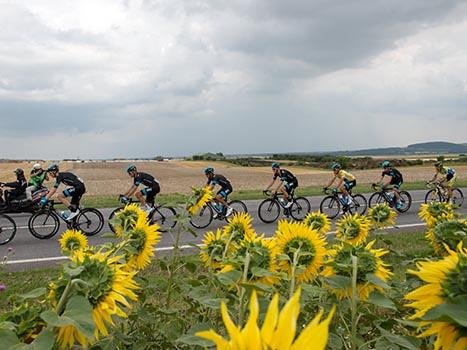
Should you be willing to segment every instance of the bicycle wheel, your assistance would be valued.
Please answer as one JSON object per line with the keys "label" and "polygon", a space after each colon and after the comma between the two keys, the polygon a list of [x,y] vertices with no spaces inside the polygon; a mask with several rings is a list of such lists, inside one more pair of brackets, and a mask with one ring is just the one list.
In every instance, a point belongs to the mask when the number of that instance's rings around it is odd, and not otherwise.
{"label": "bicycle wheel", "polygon": [[35,237],[39,239],[47,239],[53,237],[58,232],[60,225],[60,220],[58,216],[55,212],[47,210],[42,210],[37,212],[31,216],[28,222],[28,227],[31,234]]}
{"label": "bicycle wheel", "polygon": [[110,229],[113,233],[115,233],[115,229],[111,222],[115,217],[115,216],[119,211],[123,209],[124,208],[120,207],[112,211],[109,216],[108,221],[108,225]]}
{"label": "bicycle wheel", "polygon": [[376,192],[372,194],[369,199],[368,204],[369,207],[372,208],[377,205],[386,203],[386,200],[384,196],[381,192]]}
{"label": "bicycle wheel", "polygon": [[228,203],[231,208],[233,208],[235,213],[248,213],[248,211],[247,207],[245,203],[239,200],[234,200]]}
{"label": "bicycle wheel", "polygon": [[425,203],[427,204],[429,203],[440,202],[442,201],[441,194],[437,191],[434,189],[432,189],[428,191],[425,197]]}
{"label": "bicycle wheel", "polygon": [[176,224],[176,212],[174,208],[170,207],[161,206],[154,209],[149,219],[151,223],[159,225],[161,232],[166,232],[172,228],[174,228]]}
{"label": "bicycle wheel", "polygon": [[6,215],[0,214],[0,245],[2,245],[6,244],[11,241],[14,237],[16,233],[17,227],[15,221],[10,217]]}
{"label": "bicycle wheel", "polygon": [[410,208],[412,203],[412,199],[410,194],[406,191],[401,191],[400,194],[400,203],[401,205],[397,209],[400,213],[404,213],[407,212]]}
{"label": "bicycle wheel", "polygon": [[356,213],[362,215],[366,212],[367,206],[367,202],[366,198],[363,195],[357,194],[352,196],[353,203],[349,205],[349,212],[353,214]]}
{"label": "bicycle wheel", "polygon": [[208,205],[198,211],[198,213],[194,215],[193,216],[190,220],[191,225],[196,228],[200,229],[205,228],[212,222],[213,218],[213,209]]}
{"label": "bicycle wheel", "polygon": [[74,223],[74,228],[79,230],[83,232],[87,236],[94,236],[102,230],[104,224],[104,220],[103,216],[99,210],[92,208],[84,208],[77,217]]}
{"label": "bicycle wheel", "polygon": [[459,188],[455,188],[454,190],[453,188],[452,203],[452,204],[454,208],[458,208],[462,207],[464,201],[464,197],[462,192]]}
{"label": "bicycle wheel", "polygon": [[310,211],[311,209],[311,205],[309,201],[304,197],[297,197],[290,208],[290,213],[293,218],[298,221],[299,221],[303,220]]}
{"label": "bicycle wheel", "polygon": [[335,196],[331,195],[327,196],[321,201],[320,208],[321,213],[325,214],[331,219],[335,218],[340,213],[341,205],[339,201]]}
{"label": "bicycle wheel", "polygon": [[280,207],[276,200],[270,199],[266,199],[262,202],[261,202],[258,208],[258,214],[260,219],[265,223],[271,223],[277,220],[280,214]]}

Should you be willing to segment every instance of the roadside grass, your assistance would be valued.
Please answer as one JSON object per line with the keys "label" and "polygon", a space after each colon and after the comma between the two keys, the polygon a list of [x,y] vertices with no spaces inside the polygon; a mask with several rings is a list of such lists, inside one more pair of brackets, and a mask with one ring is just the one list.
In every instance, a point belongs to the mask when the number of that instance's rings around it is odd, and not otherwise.
{"label": "roadside grass", "polygon": [[[406,280],[405,271],[408,268],[413,268],[417,260],[432,256],[433,252],[430,245],[424,237],[424,232],[413,232],[411,233],[392,233],[377,235],[369,238],[369,240],[376,238],[377,242],[375,246],[387,249],[390,251],[384,260],[391,265],[394,274],[393,281],[399,283]],[[47,287],[48,283],[58,275],[60,271],[58,265],[57,267],[16,272],[9,272],[1,270],[0,265],[0,284],[6,285],[7,289],[0,293],[0,313],[9,310],[13,305],[12,295],[20,295],[41,287]],[[164,280],[167,272],[160,267],[164,265],[161,260],[166,260],[168,257],[161,257],[156,259],[149,267],[142,272],[140,277],[155,286],[160,285]],[[188,260],[190,264],[201,266],[202,262],[199,259],[197,254],[190,254],[181,258]],[[203,269],[193,269],[193,271],[199,271]]]}
{"label": "roadside grass", "polygon": [[[115,207],[120,206],[118,199],[118,194],[112,196],[108,195],[89,196],[85,195],[82,201],[82,205],[86,207],[102,208]],[[265,199],[262,188],[257,190],[244,190],[234,191],[230,197],[231,200],[246,200]],[[172,193],[170,194],[161,194],[157,196],[158,203],[162,204],[175,203],[185,203],[187,195],[180,193]],[[314,196],[323,195],[322,188],[321,186],[310,186],[306,187],[299,187],[296,192],[296,196]],[[425,182],[421,181],[418,182],[404,183],[402,189],[407,191],[427,189]],[[354,190],[354,193],[372,193],[373,191],[370,184],[358,184]],[[461,179],[456,182],[457,187],[467,187],[467,179]]]}

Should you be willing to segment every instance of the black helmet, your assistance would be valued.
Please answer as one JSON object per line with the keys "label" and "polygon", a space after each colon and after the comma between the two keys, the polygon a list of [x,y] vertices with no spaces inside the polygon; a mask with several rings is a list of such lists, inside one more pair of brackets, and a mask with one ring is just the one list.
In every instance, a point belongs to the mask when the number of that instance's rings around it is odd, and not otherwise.
{"label": "black helmet", "polygon": [[127,169],[127,173],[129,173],[137,170],[136,166],[132,164],[128,165]]}
{"label": "black helmet", "polygon": [[214,173],[214,169],[212,167],[208,167],[204,169],[204,173],[207,174]]}
{"label": "black helmet", "polygon": [[14,170],[14,173],[18,176],[23,176],[24,174],[24,173],[23,169],[18,168]]}
{"label": "black helmet", "polygon": [[59,170],[59,168],[57,164],[53,164],[51,165],[47,168],[47,172],[58,172]]}

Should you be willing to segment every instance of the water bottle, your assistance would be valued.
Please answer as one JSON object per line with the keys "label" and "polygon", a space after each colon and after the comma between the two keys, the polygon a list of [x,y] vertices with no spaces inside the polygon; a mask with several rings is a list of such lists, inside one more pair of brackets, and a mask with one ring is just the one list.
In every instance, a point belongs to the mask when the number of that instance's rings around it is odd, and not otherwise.
{"label": "water bottle", "polygon": [[387,194],[388,199],[390,202],[393,201],[394,195],[392,192],[390,192],[388,193]]}
{"label": "water bottle", "polygon": [[63,211],[61,211],[60,214],[62,218],[66,220],[70,215],[70,212],[65,210]]}
{"label": "water bottle", "polygon": [[216,203],[215,205],[216,209],[219,213],[222,213],[223,209],[223,207],[220,203]]}

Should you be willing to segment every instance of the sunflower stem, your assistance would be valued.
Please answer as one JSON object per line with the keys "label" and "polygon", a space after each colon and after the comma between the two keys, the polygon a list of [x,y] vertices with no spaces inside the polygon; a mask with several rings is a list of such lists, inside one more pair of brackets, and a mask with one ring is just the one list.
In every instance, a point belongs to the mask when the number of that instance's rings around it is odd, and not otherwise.
{"label": "sunflower stem", "polygon": [[61,315],[65,306],[71,291],[74,286],[74,285],[81,284],[85,284],[87,283],[80,279],[74,279],[72,280],[70,279],[67,284],[60,298],[59,302],[58,302],[55,310],[58,315]]}
{"label": "sunflower stem", "polygon": [[296,279],[295,272],[296,274],[296,269],[299,259],[299,257],[300,249],[297,249],[294,253],[291,271],[290,281],[289,292],[289,298],[292,298],[294,294],[295,290]]}
{"label": "sunflower stem", "polygon": [[[244,315],[245,311],[244,302],[246,289],[242,286],[241,285],[240,290],[239,306],[238,315],[238,323],[239,325],[243,325],[244,319]],[[243,284],[247,282],[248,273],[250,261],[250,255],[248,251],[245,256],[245,262],[243,274],[241,282]]]}
{"label": "sunflower stem", "polygon": [[357,284],[358,262],[358,258],[351,253],[352,269],[352,286],[351,309],[351,350],[357,350],[357,323],[358,325],[357,308],[358,297],[357,292]]}
{"label": "sunflower stem", "polygon": [[229,236],[228,241],[227,239],[226,245],[223,252],[222,257],[224,260],[227,255],[229,248],[234,236],[236,235],[236,231],[234,229]]}

